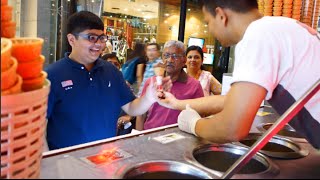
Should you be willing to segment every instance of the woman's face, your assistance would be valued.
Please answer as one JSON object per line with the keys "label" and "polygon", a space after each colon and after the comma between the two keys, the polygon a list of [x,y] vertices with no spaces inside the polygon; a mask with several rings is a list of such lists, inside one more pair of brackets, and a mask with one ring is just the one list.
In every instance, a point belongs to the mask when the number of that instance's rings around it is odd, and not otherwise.
{"label": "woman's face", "polygon": [[200,53],[196,50],[192,50],[188,52],[187,56],[187,60],[186,64],[188,69],[190,68],[195,69],[201,69],[201,67],[203,60],[201,57]]}

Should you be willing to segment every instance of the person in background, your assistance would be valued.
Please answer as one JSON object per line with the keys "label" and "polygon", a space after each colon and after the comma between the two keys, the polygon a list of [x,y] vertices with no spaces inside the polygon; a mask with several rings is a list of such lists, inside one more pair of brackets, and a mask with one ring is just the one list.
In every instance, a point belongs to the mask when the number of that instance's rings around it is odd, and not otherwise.
{"label": "person in background", "polygon": [[[122,135],[130,133],[133,127],[134,125],[135,127],[135,117],[128,115],[122,110],[121,111],[118,119],[117,134],[118,135]],[[117,67],[120,71],[121,66],[119,61],[115,53],[110,53],[112,54],[106,54],[101,57],[101,59],[105,60],[111,63]],[[133,125],[130,127],[126,129],[121,129],[121,126],[124,125],[129,122],[132,122]],[[133,92],[133,89],[130,90]]]}
{"label": "person in background", "polygon": [[201,69],[202,68],[203,58],[204,58],[202,49],[198,46],[191,46],[187,48],[186,52],[187,60],[186,64],[187,68],[187,74],[192,77],[200,81],[200,83],[204,92],[204,96],[208,96],[212,94],[216,95],[220,95],[221,93],[221,85],[219,81],[209,72]]}
{"label": "person in background", "polygon": [[106,46],[102,54],[103,55],[108,54],[112,54],[113,52],[112,53],[113,49],[112,44],[111,43],[109,39],[108,39],[106,43]]}
{"label": "person in background", "polygon": [[[65,57],[48,66],[45,70],[51,83],[50,91],[48,101],[47,117],[48,121],[47,126],[47,138],[49,149],[51,150],[80,144],[116,136],[117,123],[118,117],[121,110],[132,116],[144,114],[155,101],[164,94],[157,92],[153,83],[148,87],[146,95],[140,98],[136,98],[127,85],[120,71],[114,65],[99,58],[104,48],[107,37],[104,33],[104,25],[101,19],[93,13],[86,11],[80,11],[70,16],[67,23],[67,39],[72,48],[71,53],[66,53]],[[163,80],[165,88],[170,88],[170,81],[168,78]]]}
{"label": "person in background", "polygon": [[[140,87],[139,89],[138,96],[140,96],[142,92],[144,85],[148,78],[149,78],[155,75],[154,73],[153,66],[157,64],[162,62],[162,60],[160,54],[160,46],[156,43],[149,43],[148,45],[147,43],[146,52],[147,60],[146,64],[139,64],[138,66],[139,72],[142,72],[143,78],[143,79],[139,86]],[[141,69],[144,69],[144,71],[141,71]],[[141,67],[145,65],[145,69],[144,67]]]}
{"label": "person in background", "polygon": [[134,50],[128,55],[128,59],[122,66],[121,70],[125,79],[130,86],[131,86],[134,91],[134,94],[137,94],[139,89],[139,84],[141,84],[143,71],[140,67],[138,69],[138,65],[141,64],[145,64],[146,60],[145,59],[145,45],[140,43],[136,43],[134,47]]}
{"label": "person in background", "polygon": [[120,70],[121,66],[121,64],[119,60],[118,59],[118,58],[115,53],[109,53],[111,54],[106,54],[101,57],[101,59],[105,60],[111,63],[115,66]]}
{"label": "person in background", "polygon": [[[233,75],[233,82],[226,96],[210,96],[194,100],[176,100],[171,93],[165,93],[166,99],[157,102],[163,105],[174,109],[183,110],[178,117],[179,129],[216,143],[236,142],[247,136],[262,102],[265,98],[279,115],[283,115],[294,103],[306,93],[308,89],[320,79],[320,35],[315,30],[300,22],[286,17],[267,16],[263,17],[259,12],[257,1],[253,0],[203,0],[204,4],[202,10],[210,32],[219,40],[223,46],[228,47],[237,44],[235,52],[235,65]],[[320,93],[318,92],[309,100],[303,108],[289,123],[298,133],[303,135],[313,147],[320,150]],[[202,114],[215,115],[202,119],[198,113]]]}
{"label": "person in background", "polygon": [[[164,50],[162,55],[164,67],[165,76],[169,76],[173,83],[172,85],[171,92],[173,94],[179,99],[189,99],[203,97],[203,91],[201,86],[199,82],[193,78],[187,75],[183,69],[185,65],[186,61],[185,50],[184,44],[180,41],[171,40],[165,43]],[[177,118],[180,112],[181,111],[169,109],[162,106],[155,102],[148,111],[147,116],[138,116],[143,118],[137,118],[136,125],[136,130],[144,130],[163,126],[172,124],[177,123]],[[146,91],[152,79],[155,79],[155,75],[147,80],[144,86],[141,96],[142,97],[146,95]]]}

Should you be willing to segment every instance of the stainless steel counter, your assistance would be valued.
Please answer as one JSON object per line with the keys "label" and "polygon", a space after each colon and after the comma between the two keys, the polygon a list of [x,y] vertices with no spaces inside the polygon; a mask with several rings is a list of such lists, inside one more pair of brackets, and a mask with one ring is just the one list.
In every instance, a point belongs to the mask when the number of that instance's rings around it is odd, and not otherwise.
{"label": "stainless steel counter", "polygon": [[[46,179],[73,178],[77,179],[88,178],[119,178],[123,171],[125,169],[136,164],[154,160],[170,160],[180,162],[194,166],[194,165],[186,160],[186,153],[192,151],[197,147],[209,143],[194,136],[183,132],[175,126],[171,127],[165,127],[152,131],[147,131],[137,135],[128,135],[121,137],[109,139],[100,142],[92,143],[73,149],[67,149],[60,151],[45,153],[42,161],[40,178]],[[309,155],[303,158],[288,160],[269,158],[272,162],[278,166],[280,170],[278,174],[269,175],[255,174],[237,174],[232,178],[272,178],[276,179],[285,178],[320,178],[320,152],[314,149],[310,144],[298,142],[301,146],[309,150]],[[83,159],[86,157],[94,155],[110,149],[117,149],[124,152],[124,158],[110,163],[99,165],[94,165]],[[257,126],[263,123],[274,122],[278,116],[274,111],[273,114],[262,117],[257,116],[251,129],[251,132],[258,132]],[[170,143],[164,144],[154,140],[153,138],[170,133],[176,133],[183,136],[184,138]],[[217,178],[216,174],[206,171],[205,169],[201,169],[209,174],[213,178]],[[271,108],[265,108],[260,110],[272,112]]]}

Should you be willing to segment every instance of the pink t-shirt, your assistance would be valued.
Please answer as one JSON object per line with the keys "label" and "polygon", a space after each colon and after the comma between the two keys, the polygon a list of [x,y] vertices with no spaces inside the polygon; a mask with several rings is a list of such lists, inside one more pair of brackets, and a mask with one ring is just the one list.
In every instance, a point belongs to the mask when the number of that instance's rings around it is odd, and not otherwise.
{"label": "pink t-shirt", "polygon": [[[154,103],[150,108],[145,122],[144,125],[144,129],[150,129],[163,126],[177,123],[177,118],[181,111],[169,109],[162,106],[157,103]],[[179,81],[174,82],[170,93],[171,93],[178,99],[192,99],[202,97],[204,96],[202,88],[198,80],[188,76],[188,78],[186,82],[177,82]],[[145,93],[146,89],[150,83],[150,77],[146,82],[142,93],[142,97]]]}

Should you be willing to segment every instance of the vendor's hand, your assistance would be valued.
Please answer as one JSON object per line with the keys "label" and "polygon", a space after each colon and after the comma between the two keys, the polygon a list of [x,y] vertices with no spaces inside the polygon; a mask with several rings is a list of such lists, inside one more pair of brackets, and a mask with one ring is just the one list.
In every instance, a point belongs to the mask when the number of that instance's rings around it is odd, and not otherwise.
{"label": "vendor's hand", "polygon": [[[163,98],[159,98],[157,101],[161,106],[171,109],[177,109],[177,105],[179,100],[176,99],[174,95],[168,92],[163,92],[164,96]],[[157,95],[160,96],[160,94]]]}
{"label": "vendor's hand", "polygon": [[170,91],[172,86],[172,82],[170,78],[171,77],[164,77],[162,80],[162,86],[163,90],[161,91],[157,91],[157,86],[155,77],[153,77],[150,79],[150,83],[148,87],[147,86],[146,94],[145,94],[148,100],[153,103],[158,101],[158,99],[162,99],[165,98],[165,93],[166,91]]}
{"label": "vendor's hand", "polygon": [[195,132],[195,128],[197,121],[201,119],[201,116],[193,109],[187,103],[186,108],[186,110],[184,110],[179,114],[178,119],[178,125],[181,130],[187,132],[187,133],[191,133],[197,136],[197,134]]}

